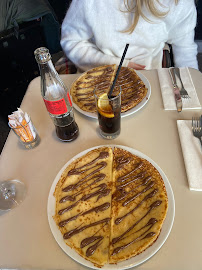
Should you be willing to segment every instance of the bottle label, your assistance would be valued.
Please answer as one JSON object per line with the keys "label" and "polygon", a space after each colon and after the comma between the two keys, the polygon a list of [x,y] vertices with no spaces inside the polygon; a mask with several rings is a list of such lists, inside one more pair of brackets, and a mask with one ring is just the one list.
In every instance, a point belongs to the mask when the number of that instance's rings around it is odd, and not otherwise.
{"label": "bottle label", "polygon": [[54,101],[49,101],[44,99],[44,102],[49,113],[57,115],[66,113],[68,111],[67,108],[65,101],[65,100],[63,97],[62,99]]}

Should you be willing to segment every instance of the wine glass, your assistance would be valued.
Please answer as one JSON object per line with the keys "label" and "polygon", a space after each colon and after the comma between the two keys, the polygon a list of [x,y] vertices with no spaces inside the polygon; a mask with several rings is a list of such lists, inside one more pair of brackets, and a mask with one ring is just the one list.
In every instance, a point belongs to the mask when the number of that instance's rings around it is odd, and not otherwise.
{"label": "wine glass", "polygon": [[13,180],[4,181],[0,182],[0,210],[9,210],[19,205],[24,199],[26,195],[26,189],[25,184],[20,181],[15,179]]}

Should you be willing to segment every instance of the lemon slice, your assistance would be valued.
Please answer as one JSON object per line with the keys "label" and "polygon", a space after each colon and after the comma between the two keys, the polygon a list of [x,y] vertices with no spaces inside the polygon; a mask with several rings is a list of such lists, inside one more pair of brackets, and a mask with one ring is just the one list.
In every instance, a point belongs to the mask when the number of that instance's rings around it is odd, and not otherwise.
{"label": "lemon slice", "polygon": [[108,99],[107,93],[105,93],[101,95],[98,100],[98,110],[100,114],[108,118],[112,118],[114,117],[114,113],[113,112],[112,107],[109,102],[109,97]]}

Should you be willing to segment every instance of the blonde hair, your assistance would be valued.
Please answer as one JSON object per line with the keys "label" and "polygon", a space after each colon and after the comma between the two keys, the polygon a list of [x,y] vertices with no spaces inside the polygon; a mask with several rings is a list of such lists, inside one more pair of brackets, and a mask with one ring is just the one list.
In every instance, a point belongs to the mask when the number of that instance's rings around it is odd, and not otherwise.
{"label": "blonde hair", "polygon": [[[143,14],[142,10],[142,6],[145,5],[145,6],[154,16],[159,17],[164,17],[166,16],[168,12],[162,12],[157,9],[155,5],[155,2],[162,6],[164,5],[158,1],[160,0],[133,0],[133,5],[132,7],[130,3],[128,3],[132,1],[130,0],[124,0],[125,6],[127,10],[126,12],[129,12],[134,13],[132,24],[129,28],[123,32],[127,32],[132,33],[134,30],[137,24],[140,17],[140,16],[144,19],[149,22],[152,22]],[[176,4],[177,4],[179,0],[174,0]]]}

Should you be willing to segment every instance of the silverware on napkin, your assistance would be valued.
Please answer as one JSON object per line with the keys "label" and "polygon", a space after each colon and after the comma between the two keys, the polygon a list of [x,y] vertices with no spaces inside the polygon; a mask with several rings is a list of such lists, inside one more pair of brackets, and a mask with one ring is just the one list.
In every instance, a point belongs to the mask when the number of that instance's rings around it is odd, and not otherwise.
{"label": "silverware on napkin", "polygon": [[201,146],[202,148],[202,115],[199,117],[192,117],[192,131],[194,136],[200,140]]}
{"label": "silverware on napkin", "polygon": [[185,98],[190,98],[190,96],[189,96],[187,91],[184,87],[181,77],[180,73],[180,69],[176,67],[174,68],[174,72],[179,79],[181,84],[181,86],[180,93],[181,97],[187,99]]}
{"label": "silverware on napkin", "polygon": [[174,71],[174,68],[169,68],[169,71],[173,86],[173,91],[175,98],[177,109],[178,112],[181,112],[182,110],[182,101],[179,88],[177,85],[176,79]]}
{"label": "silverware on napkin", "polygon": [[200,144],[197,139],[193,136],[192,129],[192,121],[190,120],[177,120],[177,124],[182,151],[185,164],[186,171],[190,190],[201,191],[202,191],[202,180],[201,182],[202,176],[202,152]]}

